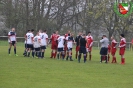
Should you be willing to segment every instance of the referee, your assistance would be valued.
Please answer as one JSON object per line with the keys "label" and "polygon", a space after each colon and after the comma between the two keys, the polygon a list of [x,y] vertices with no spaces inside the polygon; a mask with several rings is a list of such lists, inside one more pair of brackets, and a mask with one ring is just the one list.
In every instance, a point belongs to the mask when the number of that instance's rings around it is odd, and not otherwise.
{"label": "referee", "polygon": [[86,61],[86,52],[87,54],[86,49],[86,39],[85,34],[83,34],[79,41],[80,48],[79,51],[78,61],[80,64],[81,55],[83,52],[84,60],[84,64]]}
{"label": "referee", "polygon": [[105,36],[107,35],[103,35],[101,41],[100,39],[101,46],[100,54],[101,56],[101,60],[100,62],[101,64],[104,57],[106,61],[105,63],[107,63],[107,57],[108,49],[109,41],[107,37]]}

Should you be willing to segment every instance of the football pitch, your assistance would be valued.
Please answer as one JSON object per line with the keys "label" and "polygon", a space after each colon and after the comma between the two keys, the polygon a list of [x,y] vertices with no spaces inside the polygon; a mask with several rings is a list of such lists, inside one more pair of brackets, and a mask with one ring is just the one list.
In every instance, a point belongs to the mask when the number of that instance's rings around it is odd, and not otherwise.
{"label": "football pitch", "polygon": [[49,58],[51,52],[50,45],[47,49],[45,53],[45,59],[41,59],[33,58],[23,57],[24,46],[23,43],[18,43],[17,49],[17,53],[19,56],[17,57],[13,55],[13,47],[11,51],[12,56],[8,56],[7,49],[8,51],[8,43],[6,42],[0,42],[0,88],[132,88],[133,86],[133,51],[131,51],[127,50],[125,56],[126,60],[126,64],[121,66],[120,61],[120,57],[118,54],[118,49],[116,55],[118,64],[113,64],[109,63],[107,64],[103,63],[99,63],[100,59],[99,51],[97,48],[93,48],[92,55],[92,61],[87,61],[87,63],[83,63],[83,59],[82,58],[81,63],[78,63],[77,59],[74,58],[75,56],[75,49],[73,49],[73,59],[75,61],[69,61],[53,59]]}

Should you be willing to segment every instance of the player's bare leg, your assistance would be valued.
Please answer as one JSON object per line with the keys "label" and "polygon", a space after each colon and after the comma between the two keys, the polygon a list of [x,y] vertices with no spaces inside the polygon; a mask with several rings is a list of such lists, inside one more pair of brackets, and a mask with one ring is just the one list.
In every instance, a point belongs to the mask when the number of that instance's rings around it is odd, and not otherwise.
{"label": "player's bare leg", "polygon": [[112,62],[110,63],[117,63],[115,55],[116,54],[112,54]]}
{"label": "player's bare leg", "polygon": [[69,56],[69,51],[67,51],[67,55],[66,60],[68,60]]}
{"label": "player's bare leg", "polygon": [[78,51],[76,51],[75,59],[76,58],[77,60],[78,56]]}
{"label": "player's bare leg", "polygon": [[53,53],[52,58],[54,57],[55,59],[57,52],[56,50],[51,50],[53,51],[52,55]]}
{"label": "player's bare leg", "polygon": [[51,52],[51,57],[49,58],[53,58],[53,48]]}
{"label": "player's bare leg", "polygon": [[91,55],[92,57],[91,52],[91,51],[89,51],[89,61],[91,61]]}

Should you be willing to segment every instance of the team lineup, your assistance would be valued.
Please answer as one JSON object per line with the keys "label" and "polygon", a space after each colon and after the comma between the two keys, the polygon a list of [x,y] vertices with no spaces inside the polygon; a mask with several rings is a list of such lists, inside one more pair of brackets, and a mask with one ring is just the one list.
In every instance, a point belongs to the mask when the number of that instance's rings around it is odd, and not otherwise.
{"label": "team lineup", "polygon": [[[30,56],[38,58],[45,58],[45,52],[48,45],[49,44],[51,44],[51,56],[50,58],[58,59],[67,60],[73,61],[72,56],[73,44],[77,45],[76,46],[75,52],[76,51],[75,57],[78,61],[80,64],[81,56],[83,56],[84,60],[84,64],[87,60],[87,57],[90,62],[92,58],[92,53],[91,55],[93,43],[93,38],[90,31],[87,35],[81,32],[79,32],[75,39],[74,36],[69,30],[66,34],[61,34],[59,35],[58,31],[53,32],[53,33],[50,37],[50,38],[48,37],[47,32],[46,30],[39,30],[34,37],[34,29],[30,29],[32,30],[28,30],[25,36],[25,50],[23,54],[26,57],[30,57]],[[103,35],[101,40],[100,41],[101,45],[100,54],[101,55],[100,62],[101,64],[104,60],[105,63],[108,63],[110,60],[110,52],[112,56],[112,60],[111,63],[117,63],[117,62],[115,54],[117,50],[117,46],[116,48],[117,43],[113,36],[111,38],[111,44],[109,44],[109,39],[105,36],[107,35]],[[10,55],[11,47],[14,46],[14,52],[15,56],[19,56],[16,53],[16,44],[17,42],[15,28],[11,28],[13,29],[8,33],[8,38],[9,46],[8,53],[10,57]],[[124,34],[121,34],[120,37],[120,42],[118,47],[120,48],[119,51],[119,55],[121,55],[121,64],[125,64],[125,57],[124,57],[126,45],[126,39],[124,38]]]}

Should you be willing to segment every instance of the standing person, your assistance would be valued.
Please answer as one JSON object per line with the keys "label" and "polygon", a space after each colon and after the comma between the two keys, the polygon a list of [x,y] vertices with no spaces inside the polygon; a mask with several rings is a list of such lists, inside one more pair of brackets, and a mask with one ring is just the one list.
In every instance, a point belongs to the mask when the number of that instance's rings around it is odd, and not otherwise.
{"label": "standing person", "polygon": [[[27,56],[27,50],[28,52],[27,45],[27,41],[25,39],[25,49],[23,55],[26,56]],[[30,30],[28,30],[26,34],[31,32],[30,31]]]}
{"label": "standing person", "polygon": [[32,57],[34,57],[34,50],[33,43],[34,33],[33,35],[34,29],[30,29],[32,30],[30,32],[26,34],[25,39],[27,43],[28,55],[27,53],[28,57],[30,57],[30,53],[32,50]]}
{"label": "standing person", "polygon": [[131,41],[131,51],[133,51],[133,38]]}
{"label": "standing person", "polygon": [[126,39],[124,38],[124,34],[121,34],[120,37],[121,38],[119,46],[120,50],[119,53],[121,56],[121,64],[125,64],[125,58],[124,57],[126,45]]}
{"label": "standing person", "polygon": [[[67,52],[67,43],[65,43],[64,50],[65,56],[69,54],[65,52]],[[69,29],[65,35],[65,38],[72,33],[71,32]]]}
{"label": "standing person", "polygon": [[51,51],[52,49],[51,53],[51,57],[49,58],[53,58],[53,54],[52,43],[53,39],[54,41],[53,37],[55,34],[55,32],[53,32],[48,43],[49,45],[51,42]]}
{"label": "standing person", "polygon": [[76,45],[76,51],[75,58],[77,59],[80,47],[79,46],[79,41],[81,37],[82,33],[80,32],[79,32],[75,39]]}
{"label": "standing person", "polygon": [[87,43],[85,34],[83,34],[79,41],[80,48],[79,51],[78,62],[80,63],[81,56],[82,52],[84,56],[84,64],[86,61],[86,41]]}
{"label": "standing person", "polygon": [[104,36],[103,34],[101,41],[100,39],[101,47],[100,53],[101,55],[101,62],[100,60],[101,64],[104,57],[106,61],[105,63],[109,62],[108,61],[107,57],[108,51],[109,40],[108,39],[105,34]]}
{"label": "standing person", "polygon": [[57,39],[58,39],[60,35],[59,36],[58,31],[57,31],[51,35],[51,48],[52,50],[50,59],[51,58],[55,57],[53,58],[55,58],[57,53],[57,48],[58,44],[57,43]]}
{"label": "standing person", "polygon": [[46,47],[48,43],[48,38],[47,31],[45,29],[41,36],[41,58],[44,58],[44,55]]}
{"label": "standing person", "polygon": [[91,54],[93,42],[93,37],[91,36],[91,32],[88,32],[88,35],[86,36],[87,42],[86,44],[87,52],[89,52],[89,59],[91,62],[91,60],[92,55]]}
{"label": "standing person", "polygon": [[41,37],[39,35],[39,31],[33,39],[34,43],[33,43],[35,50],[36,55],[39,59],[41,56],[41,49],[40,51],[41,45],[40,47],[41,43]]}
{"label": "standing person", "polygon": [[73,34],[68,34],[67,38],[66,36],[67,46],[67,54],[68,52],[66,60],[68,60],[69,57],[71,62],[72,60],[73,62],[72,57],[72,50],[74,41]]}
{"label": "standing person", "polygon": [[8,53],[10,57],[11,55],[10,53],[12,46],[14,46],[14,52],[15,56],[19,56],[16,54],[16,45],[17,41],[16,36],[15,28],[12,28],[10,32],[8,34],[8,38],[9,46]]}
{"label": "standing person", "polygon": [[113,36],[111,38],[111,51],[112,59],[112,63],[117,63],[115,54],[117,49],[116,48],[117,43]]}
{"label": "standing person", "polygon": [[41,37],[43,33],[43,32],[40,28],[39,33],[40,38]]}
{"label": "standing person", "polygon": [[58,44],[58,51],[57,56],[58,60],[61,54],[62,59],[64,60],[65,55],[64,50],[64,45],[65,39],[65,35],[60,36],[57,40]]}

